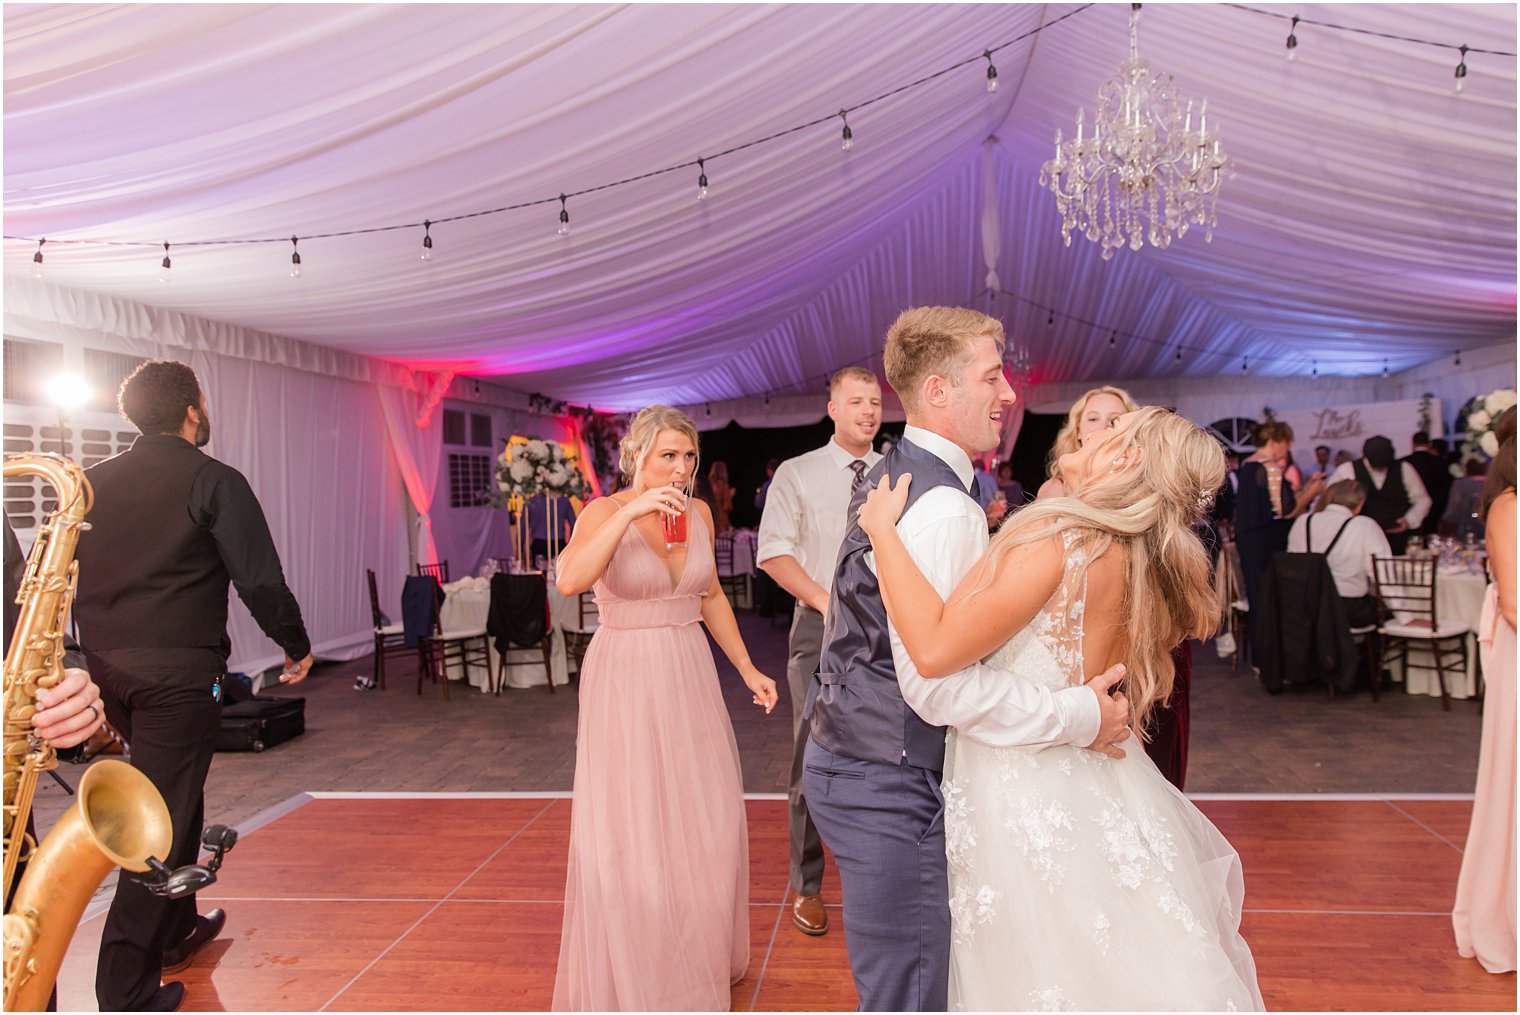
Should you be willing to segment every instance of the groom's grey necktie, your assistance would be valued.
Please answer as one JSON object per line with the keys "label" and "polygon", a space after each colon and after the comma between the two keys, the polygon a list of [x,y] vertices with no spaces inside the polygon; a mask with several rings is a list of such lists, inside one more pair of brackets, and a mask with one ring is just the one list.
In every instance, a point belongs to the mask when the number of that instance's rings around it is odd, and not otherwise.
{"label": "groom's grey necktie", "polygon": [[851,483],[850,491],[852,495],[856,492],[863,482],[866,469],[866,463],[860,459],[855,459],[849,464],[853,472],[853,477]]}

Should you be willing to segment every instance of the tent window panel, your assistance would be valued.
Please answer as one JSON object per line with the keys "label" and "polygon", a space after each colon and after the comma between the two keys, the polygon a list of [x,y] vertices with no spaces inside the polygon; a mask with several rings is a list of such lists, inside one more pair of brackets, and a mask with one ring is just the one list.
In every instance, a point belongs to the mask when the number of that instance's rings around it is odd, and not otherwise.
{"label": "tent window panel", "polygon": [[63,360],[63,347],[56,343],[36,342],[6,337],[3,344],[3,400],[32,405],[48,405],[44,390],[47,380],[62,370]]}
{"label": "tent window panel", "polygon": [[460,410],[452,409],[443,409],[443,433],[442,440],[444,444],[453,445],[466,445],[466,413]]}
{"label": "tent window panel", "polygon": [[147,361],[144,357],[102,350],[86,348],[82,351],[85,376],[91,388],[90,408],[113,413],[118,407],[117,396],[122,383],[139,365]]}
{"label": "tent window panel", "polygon": [[470,446],[489,448],[493,446],[491,417],[486,414],[470,413]]}
{"label": "tent window panel", "polygon": [[482,455],[451,453],[448,457],[450,500],[450,508],[464,508],[480,506],[488,502],[489,491],[493,481],[490,456]]}

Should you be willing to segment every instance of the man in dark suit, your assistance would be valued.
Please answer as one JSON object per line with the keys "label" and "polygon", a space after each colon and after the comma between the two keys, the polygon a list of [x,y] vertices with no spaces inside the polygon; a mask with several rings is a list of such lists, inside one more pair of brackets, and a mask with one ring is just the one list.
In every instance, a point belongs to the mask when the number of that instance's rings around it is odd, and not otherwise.
{"label": "man in dark suit", "polygon": [[1448,497],[1454,478],[1450,472],[1444,456],[1434,445],[1427,431],[1417,431],[1412,438],[1413,452],[1402,460],[1415,469],[1431,499],[1432,505],[1418,531],[1420,535],[1435,535],[1444,514]]}
{"label": "man in dark suit", "polygon": [[[167,804],[175,832],[167,865],[177,867],[196,862],[204,814],[203,790],[221,721],[220,693],[231,646],[227,633],[228,593],[231,584],[265,633],[287,653],[283,682],[300,682],[312,666],[311,648],[298,605],[285,582],[278,555],[258,500],[240,472],[202,453],[211,433],[205,398],[191,367],[172,361],[145,362],[124,381],[118,395],[121,412],[141,433],[130,449],[87,470],[96,498],[77,551],[81,574],[74,613],[91,671],[100,684],[107,718],[131,745],[130,762],[150,777]],[[220,932],[225,916],[219,909],[198,917],[194,897],[171,901],[151,893],[138,875],[121,875],[98,952],[96,989],[101,1011],[174,1010],[183,998],[182,983],[160,985],[161,973],[188,965],[191,955]]]}
{"label": "man in dark suit", "polygon": [[805,715],[812,728],[804,756],[803,794],[823,840],[834,854],[840,875],[847,946],[861,1010],[944,1011],[947,1004],[950,928],[941,782],[946,724],[1004,746],[1060,742],[1106,750],[1125,734],[1127,706],[1104,692],[1120,677],[1117,668],[1087,684],[1040,698],[1039,689],[978,665],[933,681],[917,675],[886,615],[868,553],[871,545],[857,522],[860,503],[882,477],[914,476],[899,529],[914,560],[943,595],[956,585],[989,545],[985,513],[972,497],[972,455],[997,446],[1001,412],[1015,401],[1001,363],[1002,324],[973,310],[933,307],[905,311],[888,332],[884,371],[906,410],[908,425],[900,442],[870,470],[851,500],[848,526],[828,600],[819,670],[809,685]]}

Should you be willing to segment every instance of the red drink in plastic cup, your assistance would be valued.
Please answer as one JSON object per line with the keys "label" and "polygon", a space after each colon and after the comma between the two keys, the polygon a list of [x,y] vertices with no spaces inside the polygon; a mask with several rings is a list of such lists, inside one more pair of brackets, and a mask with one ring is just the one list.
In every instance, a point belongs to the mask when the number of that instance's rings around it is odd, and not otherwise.
{"label": "red drink in plastic cup", "polygon": [[684,511],[676,516],[661,512],[662,530],[667,549],[672,549],[687,542],[687,515]]}

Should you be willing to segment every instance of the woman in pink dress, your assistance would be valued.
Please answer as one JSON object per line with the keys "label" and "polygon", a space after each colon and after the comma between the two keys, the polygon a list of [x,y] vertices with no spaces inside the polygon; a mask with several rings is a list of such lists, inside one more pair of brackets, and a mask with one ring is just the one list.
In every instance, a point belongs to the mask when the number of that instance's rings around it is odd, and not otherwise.
{"label": "woman in pink dress", "polygon": [[[731,984],[743,977],[749,952],[747,834],[738,751],[702,622],[768,714],[777,702],[775,683],[751,664],[730,605],[716,579],[710,509],[685,493],[697,468],[697,433],[691,419],[669,406],[652,406],[637,414],[623,443],[621,466],[630,488],[587,504],[557,565],[557,588],[567,596],[595,587],[601,622],[581,665],[576,763],[564,919],[552,1009],[618,1011],[729,1010]],[[685,518],[689,538],[667,539],[665,518]]]}
{"label": "woman in pink dress", "polygon": [[1460,871],[1452,917],[1459,954],[1476,958],[1489,973],[1504,973],[1516,970],[1516,485],[1515,410],[1510,407],[1494,426],[1501,443],[1491,466],[1482,501],[1486,515],[1486,544],[1493,581],[1487,589],[1478,636],[1485,691],[1483,728],[1473,810]]}

